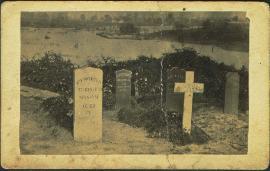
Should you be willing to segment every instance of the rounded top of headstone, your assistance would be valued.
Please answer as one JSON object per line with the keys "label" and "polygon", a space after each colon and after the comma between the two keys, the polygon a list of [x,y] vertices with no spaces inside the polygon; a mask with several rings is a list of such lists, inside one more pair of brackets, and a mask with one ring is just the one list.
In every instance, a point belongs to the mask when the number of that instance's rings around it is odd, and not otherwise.
{"label": "rounded top of headstone", "polygon": [[97,73],[103,73],[102,69],[98,68],[89,67],[87,66],[82,66],[84,67],[76,68],[74,70],[75,72],[79,72],[82,71],[80,72],[91,71]]}
{"label": "rounded top of headstone", "polygon": [[185,77],[185,70],[177,67],[173,67],[173,68],[167,70],[168,79],[170,80],[179,81],[184,81]]}
{"label": "rounded top of headstone", "polygon": [[185,70],[178,67],[173,67],[167,70],[170,72],[173,72],[175,71],[178,72],[176,71],[180,72],[178,71],[185,72]]}
{"label": "rounded top of headstone", "polygon": [[227,78],[234,77],[239,77],[239,73],[237,72],[227,72],[226,75]]}
{"label": "rounded top of headstone", "polygon": [[116,74],[122,74],[122,73],[131,75],[132,73],[132,71],[124,69],[122,69],[117,71],[116,70]]}

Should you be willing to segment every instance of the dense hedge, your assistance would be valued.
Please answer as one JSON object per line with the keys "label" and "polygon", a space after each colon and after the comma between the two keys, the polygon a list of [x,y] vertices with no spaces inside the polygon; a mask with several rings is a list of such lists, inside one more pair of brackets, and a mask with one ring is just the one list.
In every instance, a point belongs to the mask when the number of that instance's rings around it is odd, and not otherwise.
{"label": "dense hedge", "polygon": [[[233,71],[239,72],[240,76],[240,109],[244,111],[248,110],[248,70],[244,67],[238,71],[233,67],[222,64],[224,63],[219,64],[208,57],[199,55],[193,49],[186,49],[182,50],[177,50],[172,53],[163,54],[163,73],[164,87],[166,84],[167,70],[173,67],[178,67],[182,69],[195,71],[195,81],[204,83],[205,85],[204,96],[208,98],[216,98],[220,103],[224,103],[225,81],[226,72]],[[134,83],[136,82],[139,90],[139,94],[141,98],[152,96],[157,98],[160,94],[160,85],[161,59],[143,56],[141,56],[134,60],[123,61],[117,62],[110,58],[105,58],[100,62],[92,63],[89,60],[89,66],[99,67],[103,70],[104,76],[103,81],[104,93],[104,107],[107,109],[112,109],[115,102],[115,71],[125,68],[132,71],[132,94],[134,94]],[[74,66],[70,61],[62,59],[61,55],[53,53],[47,53],[40,59],[21,61],[21,84],[33,87],[50,90],[71,97],[73,92],[73,72]]]}
{"label": "dense hedge", "polygon": [[[151,101],[157,101],[157,97],[159,97],[161,89],[160,75],[162,69],[163,75],[164,91],[166,88],[167,70],[176,67],[187,70],[193,70],[195,73],[195,81],[198,82],[204,83],[205,87],[203,95],[207,98],[215,98],[222,106],[224,102],[225,82],[225,76],[227,72],[239,72],[240,76],[240,103],[239,108],[243,111],[248,110],[248,70],[243,66],[241,70],[236,70],[233,66],[229,66],[222,63],[218,63],[210,59],[209,57],[200,55],[192,49],[183,49],[181,50],[176,50],[175,52],[169,53],[163,55],[163,67],[161,70],[161,58],[157,59],[152,57],[141,56],[134,60],[123,61],[117,62],[113,60],[106,59],[106,62],[98,65],[104,71],[104,86],[107,94],[105,98],[114,99],[115,89],[115,71],[122,69],[127,69],[132,71],[132,93],[134,96],[134,91],[135,81],[138,87],[141,103],[147,103],[149,98],[154,97]],[[110,106],[114,106],[114,101],[110,101]],[[108,103],[104,101],[106,105]]]}
{"label": "dense hedge", "polygon": [[21,61],[21,84],[37,88],[48,90],[62,94],[71,97],[73,90],[73,72],[74,66],[69,60],[65,60],[61,55],[51,52],[46,52],[43,57],[37,59],[29,60],[25,60]]}
{"label": "dense hedge", "polygon": [[[134,60],[120,61],[116,61],[109,57],[104,57],[99,61],[88,61],[89,66],[101,68],[103,71],[103,104],[104,109],[113,109],[115,104],[115,71],[122,69],[127,69],[132,71],[132,94],[134,94],[135,81],[139,89],[139,97],[137,101],[142,107],[147,108],[146,111],[154,111],[150,106],[156,105],[159,106],[160,101],[161,81],[160,83],[161,70],[163,73],[163,83],[166,83],[167,75],[166,71],[174,67],[178,67],[182,69],[195,71],[195,81],[200,82],[205,84],[205,89],[203,95],[207,98],[213,98],[221,104],[224,104],[225,76],[227,72],[232,71],[239,72],[240,76],[240,109],[244,111],[248,110],[248,70],[244,67],[240,70],[236,70],[234,67],[215,62],[208,57],[199,55],[193,49],[183,49],[181,50],[175,50],[175,52],[165,54],[159,59],[151,57],[141,56]],[[72,105],[68,103],[68,99],[72,99],[73,91],[73,71],[75,67],[69,60],[65,60],[61,55],[49,52],[40,58],[31,60],[25,60],[21,62],[21,84],[29,86],[53,91],[58,93],[62,96],[48,99],[44,103],[44,108],[48,110],[51,114],[55,116],[59,123],[63,123],[63,120],[68,120],[72,117],[67,117],[72,109]],[[149,114],[144,112],[143,119],[145,121],[162,123],[162,118],[158,121],[153,118],[151,112]],[[132,121],[137,120],[139,125],[142,118],[137,118]],[[151,132],[151,126],[143,126]],[[131,113],[140,113],[141,110],[137,111],[130,111]],[[161,59],[164,66],[161,68]],[[121,120],[127,120],[125,119],[118,118]]]}

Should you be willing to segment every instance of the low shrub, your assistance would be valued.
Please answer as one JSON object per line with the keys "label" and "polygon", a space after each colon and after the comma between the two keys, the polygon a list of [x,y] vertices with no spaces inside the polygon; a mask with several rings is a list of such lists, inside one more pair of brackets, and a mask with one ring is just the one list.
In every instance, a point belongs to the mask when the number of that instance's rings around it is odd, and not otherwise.
{"label": "low shrub", "polygon": [[68,96],[59,96],[57,97],[52,97],[47,99],[42,102],[41,107],[46,111],[48,111],[50,116],[55,119],[56,122],[61,126],[68,129],[68,130],[72,131],[73,127],[73,103],[72,99],[67,97]]}
{"label": "low shrub", "polygon": [[162,111],[160,107],[158,106],[154,106],[142,115],[144,123],[144,127],[151,137],[158,137],[167,138],[172,142],[175,144],[183,144],[184,142],[181,130],[182,124],[181,119],[182,121],[182,117],[179,113],[175,112],[170,112]]}
{"label": "low shrub", "polygon": [[106,110],[110,110],[114,109],[115,101],[115,95],[110,88],[112,86],[108,86],[107,84],[105,85],[103,85],[103,108]]}
{"label": "low shrub", "polygon": [[192,132],[190,136],[182,132],[182,116],[180,113],[172,112],[168,112],[162,111],[159,106],[152,106],[148,108],[142,108],[138,106],[134,108],[127,108],[127,107],[120,109],[117,116],[119,121],[130,125],[136,127],[143,127],[147,132],[149,137],[156,137],[167,138],[171,142],[175,144],[181,144],[181,145],[193,142],[199,144],[207,142],[209,140],[209,136],[202,130],[196,126],[192,124]]}
{"label": "low shrub", "polygon": [[158,107],[154,106],[153,106],[148,109],[141,115],[141,119],[143,122],[142,124],[143,126],[149,134],[149,136],[154,137],[166,137],[166,119],[164,114]]}
{"label": "low shrub", "polygon": [[125,108],[120,109],[117,115],[119,121],[130,125],[134,127],[142,127],[145,125],[143,125],[144,123],[142,119],[143,119],[142,115],[143,115],[145,109],[138,106],[134,106],[133,108],[127,107],[123,107]]}

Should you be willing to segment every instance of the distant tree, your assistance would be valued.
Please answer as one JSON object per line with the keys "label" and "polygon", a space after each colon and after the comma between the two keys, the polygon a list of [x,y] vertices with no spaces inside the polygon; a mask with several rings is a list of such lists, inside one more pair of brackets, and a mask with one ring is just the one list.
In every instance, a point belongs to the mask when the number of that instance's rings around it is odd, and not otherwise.
{"label": "distant tree", "polygon": [[211,21],[208,19],[204,21],[202,25],[203,29],[206,30],[210,30],[212,25],[211,26]]}
{"label": "distant tree", "polygon": [[203,35],[204,35],[203,37],[205,40],[210,39],[211,39],[216,36],[217,29],[216,31],[215,27],[217,26],[213,26],[215,25],[208,19],[206,20],[202,23]]}
{"label": "distant tree", "polygon": [[122,19],[120,17],[116,16],[113,18],[116,22],[118,22]]}
{"label": "distant tree", "polygon": [[235,16],[231,19],[234,21],[238,21],[238,16]]}
{"label": "distant tree", "polygon": [[23,27],[28,26],[32,26],[34,18],[34,14],[31,12],[22,12],[21,17],[21,24]]}
{"label": "distant tree", "polygon": [[134,23],[136,23],[137,25],[138,21],[138,13],[133,13],[133,17]]}
{"label": "distant tree", "polygon": [[104,22],[107,23],[112,23],[112,17],[111,16],[106,14],[104,17]]}
{"label": "distant tree", "polygon": [[129,23],[124,23],[120,25],[120,33],[125,34],[132,34],[137,32],[137,28],[133,25],[135,24]]}
{"label": "distant tree", "polygon": [[162,24],[162,20],[159,16],[158,18],[156,18],[154,22],[156,26],[157,25],[162,25],[163,23]]}
{"label": "distant tree", "polygon": [[68,18],[66,13],[60,12],[62,13],[57,13],[57,15],[52,18],[51,22],[51,26],[54,27],[62,27],[66,26],[68,22]]}
{"label": "distant tree", "polygon": [[174,23],[175,28],[178,29],[182,29],[184,26],[184,24],[180,21],[178,21]]}
{"label": "distant tree", "polygon": [[86,19],[85,14],[81,14],[80,16],[80,20],[83,22],[85,22]]}
{"label": "distant tree", "polygon": [[39,12],[41,13],[37,13],[32,19],[33,21],[33,25],[37,27],[44,27],[48,26],[49,22],[49,17],[47,13],[45,12]]}
{"label": "distant tree", "polygon": [[97,15],[95,15],[90,18],[90,22],[95,23],[98,21]]}
{"label": "distant tree", "polygon": [[167,22],[169,25],[173,25],[174,21],[175,23],[174,17],[172,13],[169,13],[167,16]]}
{"label": "distant tree", "polygon": [[214,29],[215,30],[215,34],[213,34],[213,36],[217,36],[217,40],[220,41],[224,42],[225,41],[230,41],[231,37],[229,36],[227,35],[229,35],[231,31],[230,32],[231,25],[228,23],[229,21],[225,19],[226,20],[222,20],[216,23],[216,25]]}
{"label": "distant tree", "polygon": [[85,14],[81,14],[80,17],[80,26],[82,27],[86,26],[86,19]]}
{"label": "distant tree", "polygon": [[125,23],[131,23],[132,21],[130,15],[125,15],[127,16],[123,16],[121,17]]}
{"label": "distant tree", "polygon": [[100,22],[104,22],[105,19],[103,15],[101,18],[100,16]]}

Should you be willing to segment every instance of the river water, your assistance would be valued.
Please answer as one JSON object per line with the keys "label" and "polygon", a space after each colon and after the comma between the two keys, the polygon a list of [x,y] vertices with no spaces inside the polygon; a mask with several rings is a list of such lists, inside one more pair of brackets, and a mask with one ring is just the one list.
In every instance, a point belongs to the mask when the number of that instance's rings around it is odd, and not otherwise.
{"label": "river water", "polygon": [[21,56],[24,58],[30,58],[42,56],[46,51],[53,51],[57,53],[60,53],[70,60],[75,64],[84,65],[89,59],[94,60],[98,59],[102,56],[110,56],[118,60],[134,59],[141,55],[152,56],[157,58],[161,57],[163,53],[174,51],[175,48],[189,47],[194,49],[202,55],[208,56],[212,59],[218,62],[222,62],[228,65],[232,65],[239,69],[243,65],[248,66],[248,52],[228,50],[213,45],[209,45],[186,43],[185,44],[176,42],[153,40],[140,40],[118,39],[107,39],[96,35],[94,31],[80,30],[57,28],[21,28]]}

